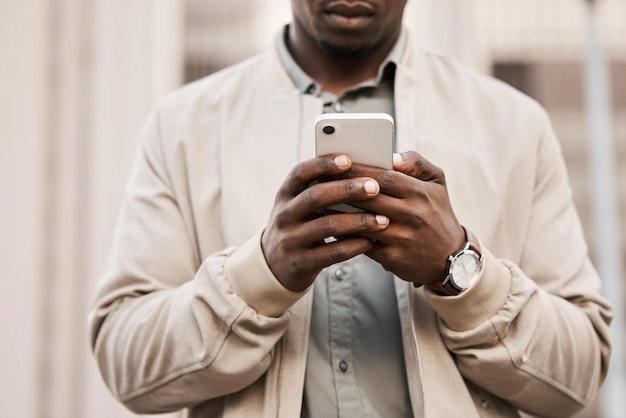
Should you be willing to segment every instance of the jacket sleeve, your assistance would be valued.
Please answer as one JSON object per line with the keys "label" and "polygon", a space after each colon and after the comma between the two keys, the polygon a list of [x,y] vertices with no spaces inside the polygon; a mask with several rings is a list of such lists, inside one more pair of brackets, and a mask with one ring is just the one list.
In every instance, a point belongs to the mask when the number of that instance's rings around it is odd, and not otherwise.
{"label": "jacket sleeve", "polygon": [[[115,233],[111,254],[98,288],[95,303],[89,315],[90,342],[103,378],[113,394],[131,410],[142,413],[156,413],[172,411],[239,391],[259,379],[270,366],[275,346],[287,327],[290,316],[288,308],[303,295],[287,291],[274,277],[265,262],[260,245],[260,232],[238,248],[226,248],[202,259],[196,242],[193,218],[183,207],[180,197],[182,188],[171,186],[174,181],[168,167],[160,134],[158,113],[154,113],[146,127],[127,188],[125,200]],[[220,220],[215,219],[215,228],[219,228]]]}
{"label": "jacket sleeve", "polygon": [[600,293],[600,280],[590,261],[580,222],[574,206],[565,166],[558,143],[545,116],[546,129],[538,147],[533,199],[530,205],[520,260],[498,260],[488,248],[484,248],[485,260],[482,275],[475,287],[458,297],[441,297],[427,291],[427,298],[440,316],[440,330],[447,347],[455,356],[459,369],[465,378],[524,411],[546,417],[570,416],[588,404],[595,396],[607,372],[610,355],[609,323],[612,317],[612,309]]}

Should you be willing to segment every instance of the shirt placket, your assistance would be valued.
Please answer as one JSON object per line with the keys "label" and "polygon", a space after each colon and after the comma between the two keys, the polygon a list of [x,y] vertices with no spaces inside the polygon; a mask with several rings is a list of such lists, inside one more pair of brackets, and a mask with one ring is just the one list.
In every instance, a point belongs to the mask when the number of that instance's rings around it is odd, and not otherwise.
{"label": "shirt placket", "polygon": [[353,350],[354,331],[353,314],[353,301],[355,274],[353,262],[348,261],[329,267],[328,272],[328,295],[330,310],[329,322],[330,334],[330,343],[333,379],[337,396],[339,417],[356,417],[361,412],[358,388],[355,377]]}

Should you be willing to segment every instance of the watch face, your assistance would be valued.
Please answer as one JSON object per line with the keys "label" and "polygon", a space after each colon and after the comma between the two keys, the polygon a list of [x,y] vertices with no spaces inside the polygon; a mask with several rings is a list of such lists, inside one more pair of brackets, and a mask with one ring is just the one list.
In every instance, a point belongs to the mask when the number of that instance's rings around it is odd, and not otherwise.
{"label": "watch face", "polygon": [[451,277],[455,286],[460,289],[466,289],[477,279],[480,272],[482,263],[477,253],[471,250],[465,250],[457,255],[452,262],[450,269]]}

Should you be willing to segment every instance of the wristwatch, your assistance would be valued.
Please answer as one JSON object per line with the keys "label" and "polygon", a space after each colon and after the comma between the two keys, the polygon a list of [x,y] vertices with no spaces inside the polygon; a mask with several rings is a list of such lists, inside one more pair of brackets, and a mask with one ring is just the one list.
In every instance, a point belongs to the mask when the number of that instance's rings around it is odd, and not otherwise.
{"label": "wristwatch", "polygon": [[472,232],[463,227],[466,234],[466,243],[462,249],[456,253],[448,256],[448,271],[445,277],[441,280],[428,284],[428,288],[432,291],[440,295],[449,296],[455,296],[460,294],[469,288],[478,278],[481,271],[483,258],[479,242]]}

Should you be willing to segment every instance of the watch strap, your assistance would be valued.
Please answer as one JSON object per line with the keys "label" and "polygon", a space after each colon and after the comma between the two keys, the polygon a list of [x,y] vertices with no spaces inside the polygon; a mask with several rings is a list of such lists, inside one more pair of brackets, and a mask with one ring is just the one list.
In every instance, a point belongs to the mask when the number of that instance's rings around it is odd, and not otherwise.
{"label": "watch strap", "polygon": [[451,279],[450,266],[453,259],[461,252],[469,249],[475,252],[478,256],[482,258],[482,253],[479,241],[475,235],[468,229],[462,226],[465,232],[466,238],[466,242],[463,248],[448,257],[447,266],[446,265],[448,271],[443,279],[427,284],[428,289],[429,289],[435,293],[444,296],[456,296],[463,292],[466,289],[461,289],[455,286]]}
{"label": "watch strap", "polygon": [[465,230],[467,243],[469,244],[468,249],[472,250],[482,258],[482,249],[481,251],[480,243],[475,235],[469,230],[464,227],[462,228]]}

